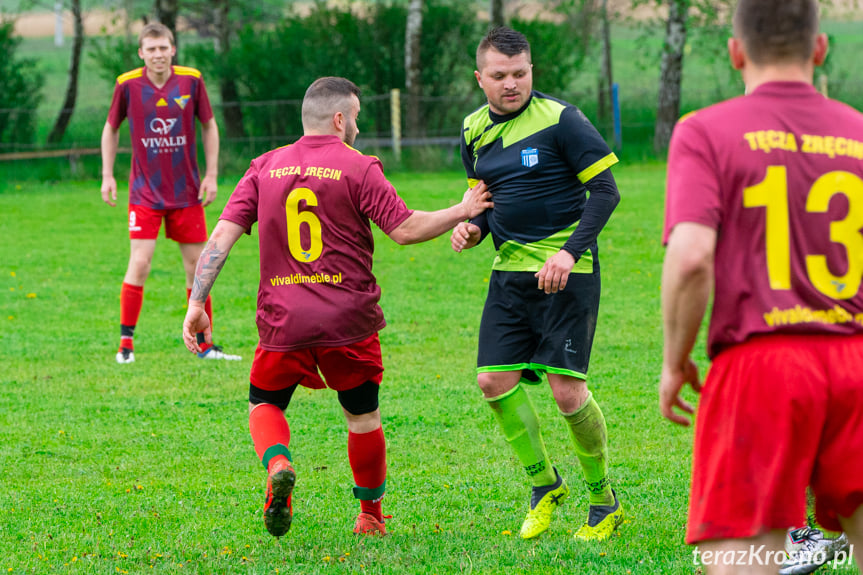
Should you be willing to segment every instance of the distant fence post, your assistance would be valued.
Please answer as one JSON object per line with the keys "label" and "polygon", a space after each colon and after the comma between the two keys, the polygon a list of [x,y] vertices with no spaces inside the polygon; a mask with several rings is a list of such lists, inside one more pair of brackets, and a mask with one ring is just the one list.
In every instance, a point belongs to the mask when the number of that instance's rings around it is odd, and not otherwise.
{"label": "distant fence post", "polygon": [[57,1],[54,6],[55,18],[55,28],[54,43],[56,47],[61,47],[64,43],[63,16],[63,2]]}
{"label": "distant fence post", "polygon": [[400,89],[391,89],[390,94],[391,122],[392,138],[392,146],[396,162],[401,162],[401,123],[400,100]]}
{"label": "distant fence post", "polygon": [[622,133],[621,118],[619,96],[619,83],[612,83],[612,100],[614,129],[614,143],[615,149],[622,149]]}

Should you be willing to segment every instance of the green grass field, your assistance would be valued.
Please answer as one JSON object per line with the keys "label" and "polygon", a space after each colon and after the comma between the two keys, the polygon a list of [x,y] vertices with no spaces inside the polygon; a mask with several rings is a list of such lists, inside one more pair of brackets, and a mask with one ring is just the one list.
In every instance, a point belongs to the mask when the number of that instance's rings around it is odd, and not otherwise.
{"label": "green grass field", "polygon": [[[257,239],[245,237],[237,244],[213,291],[216,341],[245,358],[240,363],[201,362],[185,351],[180,338],[185,296],[179,251],[168,241],[159,242],[136,336],[136,364],[120,366],[112,360],[118,341],[119,290],[128,255],[125,209],[102,205],[96,181],[0,186],[0,230],[3,256],[0,262],[0,388],[0,573],[297,573],[507,573],[670,574],[697,573],[691,550],[683,542],[693,432],[666,423],[658,414],[656,389],[661,362],[660,283],[664,166],[625,164],[615,171],[623,199],[600,239],[604,290],[589,382],[606,415],[610,437],[611,475],[628,517],[616,537],[604,544],[575,543],[573,533],[586,517],[587,505],[570,439],[546,386],[532,391],[552,458],[575,490],[544,536],[526,543],[516,535],[528,503],[529,485],[476,388],[474,370],[478,325],[492,254],[490,242],[460,255],[450,251],[448,236],[417,246],[400,247],[377,231],[376,270],[388,325],[381,333],[386,371],[381,397],[389,460],[388,494],[384,501],[391,537],[359,539],[350,532],[359,506],[352,497],[343,418],[334,393],[298,391],[289,410],[293,454],[298,474],[293,530],[278,542],[265,532],[261,518],[265,477],[248,436],[246,411],[249,367],[257,339],[254,321],[257,281]],[[463,176],[452,174],[395,174],[392,179],[411,208],[438,209],[461,197]],[[212,225],[237,178],[224,178],[218,205],[207,210]],[[697,357],[706,368],[701,346]]]}

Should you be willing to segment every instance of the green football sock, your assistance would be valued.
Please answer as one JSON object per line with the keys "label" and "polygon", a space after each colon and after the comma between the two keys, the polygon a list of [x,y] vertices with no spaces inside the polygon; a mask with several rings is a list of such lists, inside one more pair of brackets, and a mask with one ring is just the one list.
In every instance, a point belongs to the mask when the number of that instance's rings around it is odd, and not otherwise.
{"label": "green football sock", "polygon": [[557,478],[548,456],[540,431],[539,420],[529,397],[521,385],[516,385],[512,390],[500,396],[487,399],[501,427],[505,437],[524,467],[534,486],[541,486],[554,484]]}
{"label": "green football sock", "polygon": [[568,425],[570,432],[589,492],[589,504],[594,505],[614,505],[614,498],[608,477],[608,467],[607,432],[605,419],[600,408],[593,398],[591,393],[584,404],[571,414],[562,414]]}

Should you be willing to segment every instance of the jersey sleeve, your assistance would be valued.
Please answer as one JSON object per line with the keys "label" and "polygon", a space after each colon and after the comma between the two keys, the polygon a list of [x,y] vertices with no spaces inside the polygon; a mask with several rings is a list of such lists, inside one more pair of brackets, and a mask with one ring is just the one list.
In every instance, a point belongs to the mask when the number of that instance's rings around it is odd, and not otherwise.
{"label": "jersey sleeve", "polygon": [[226,205],[219,219],[233,222],[243,227],[249,234],[253,225],[257,221],[258,217],[259,179],[257,167],[254,160],[250,167],[238,183]]}
{"label": "jersey sleeve", "polygon": [[399,196],[390,182],[385,178],[380,161],[374,160],[367,169],[358,197],[360,211],[378,226],[384,233],[388,235],[414,212],[408,209],[403,199]]}
{"label": "jersey sleeve", "polygon": [[593,177],[609,168],[618,162],[618,158],[610,149],[605,141],[596,129],[581,111],[577,107],[569,105],[563,111],[560,116],[558,139],[565,160],[576,175],[579,181],[583,183],[590,181]]}
{"label": "jersey sleeve", "polygon": [[571,254],[577,261],[586,250],[595,243],[599,234],[604,227],[620,200],[620,196],[616,183],[610,170],[605,170],[591,179],[585,185],[590,193],[578,226],[562,248]]}
{"label": "jersey sleeve", "polygon": [[207,123],[212,119],[214,115],[203,78],[204,77],[197,78],[195,100],[196,104],[196,113],[198,120],[202,123]]}
{"label": "jersey sleeve", "polygon": [[474,162],[472,150],[467,141],[470,136],[467,126],[465,126],[460,143],[460,151],[463,164],[467,176],[468,186],[473,187],[479,180],[479,179],[474,169]]}
{"label": "jersey sleeve", "polygon": [[714,156],[711,151],[709,138],[695,116],[678,122],[671,138],[667,171],[665,221],[663,235],[663,244],[667,243],[669,235],[675,226],[682,222],[690,222],[702,224],[718,230],[722,214],[720,193],[719,174]]}
{"label": "jersey sleeve", "polygon": [[118,82],[116,82],[114,88],[112,100],[108,115],[107,121],[115,130],[118,129],[126,117],[127,102],[126,101],[126,89]]}

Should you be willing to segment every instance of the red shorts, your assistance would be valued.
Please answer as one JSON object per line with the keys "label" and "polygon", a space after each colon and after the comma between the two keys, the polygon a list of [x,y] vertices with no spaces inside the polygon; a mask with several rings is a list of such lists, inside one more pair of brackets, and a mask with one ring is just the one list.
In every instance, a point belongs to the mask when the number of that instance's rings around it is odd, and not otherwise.
{"label": "red shorts", "polygon": [[157,239],[163,217],[165,221],[165,237],[174,240],[179,243],[202,243],[207,241],[208,237],[204,210],[202,204],[176,209],[154,209],[139,205],[129,204],[129,231],[130,239]]}
{"label": "red shorts", "polygon": [[255,387],[269,391],[278,391],[297,384],[314,389],[322,389],[328,387],[337,391],[348,391],[368,381],[381,384],[384,369],[383,367],[379,337],[377,332],[363,341],[339,347],[316,347],[284,352],[267,351],[258,346],[251,369],[250,382]]}
{"label": "red shorts", "polygon": [[863,336],[779,335],[759,337],[721,352],[710,368],[698,406],[688,524],[686,538],[689,544],[707,540],[750,538],[775,529],[785,529],[806,524],[806,486],[811,486],[816,499],[816,518],[827,530],[841,530],[836,516],[850,516],[863,500]]}

